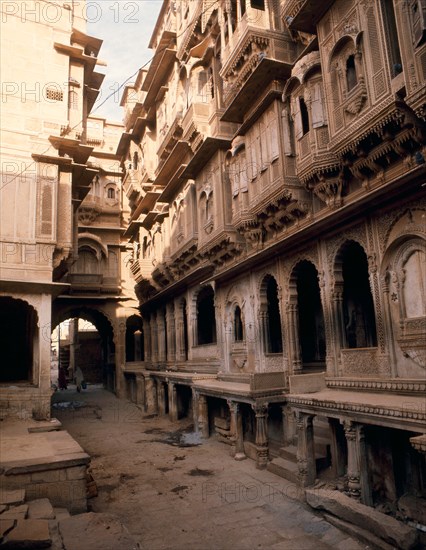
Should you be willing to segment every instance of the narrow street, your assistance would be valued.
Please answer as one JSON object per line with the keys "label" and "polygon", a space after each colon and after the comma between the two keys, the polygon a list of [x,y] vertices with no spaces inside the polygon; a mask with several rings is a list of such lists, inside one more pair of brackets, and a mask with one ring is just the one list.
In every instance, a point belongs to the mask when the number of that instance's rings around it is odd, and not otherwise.
{"label": "narrow street", "polygon": [[118,399],[112,394],[98,387],[90,387],[80,394],[72,389],[54,393],[52,415],[58,418],[69,432],[92,457],[92,474],[97,484],[99,495],[89,500],[90,508],[95,512],[108,512],[116,515],[138,539],[142,548],[152,550],[169,549],[178,550],[186,548],[227,550],[262,549],[320,550],[325,549],[360,550],[366,547],[333,526],[297,499],[298,490],[295,485],[266,471],[257,470],[254,462],[248,459],[241,462],[234,461],[229,454],[230,448],[213,437],[203,442],[192,432],[188,419],[173,425],[167,417],[151,417],[144,414],[132,403]]}

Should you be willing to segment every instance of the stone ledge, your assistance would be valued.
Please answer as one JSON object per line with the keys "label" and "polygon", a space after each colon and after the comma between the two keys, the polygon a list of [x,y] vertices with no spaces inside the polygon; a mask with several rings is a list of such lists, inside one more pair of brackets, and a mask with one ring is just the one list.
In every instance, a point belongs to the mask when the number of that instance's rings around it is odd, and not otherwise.
{"label": "stone ledge", "polygon": [[406,525],[391,517],[377,511],[373,508],[360,503],[353,499],[338,491],[322,489],[306,489],[305,493],[308,504],[315,509],[325,510],[343,520],[356,525],[375,534],[389,544],[405,550],[409,550],[415,547],[418,537],[416,530]]}
{"label": "stone ledge", "polygon": [[60,469],[89,464],[90,462],[90,456],[85,453],[80,453],[80,455],[73,454],[68,459],[65,455],[58,460],[58,459],[46,457],[46,459],[39,459],[43,462],[35,463],[32,459],[6,463],[2,463],[2,466],[4,475],[13,475],[47,471]]}

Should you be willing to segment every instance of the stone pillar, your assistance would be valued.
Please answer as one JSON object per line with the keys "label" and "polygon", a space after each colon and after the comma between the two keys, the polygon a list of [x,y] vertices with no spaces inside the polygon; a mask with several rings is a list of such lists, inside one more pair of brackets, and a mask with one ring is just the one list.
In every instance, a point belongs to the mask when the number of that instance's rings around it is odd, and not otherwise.
{"label": "stone pillar", "polygon": [[170,382],[168,383],[169,401],[169,414],[170,420],[175,423],[178,419],[178,410],[177,395],[177,391],[176,384]]}
{"label": "stone pillar", "polygon": [[166,400],[164,383],[160,380],[157,384],[157,390],[158,410],[158,414],[161,415],[165,415],[166,413]]}
{"label": "stone pillar", "polygon": [[230,428],[233,446],[232,452],[234,459],[239,461],[246,459],[244,447],[243,432],[242,417],[240,408],[239,403],[232,401],[228,401],[228,405],[230,410],[231,420],[231,424]]}
{"label": "stone pillar", "polygon": [[342,436],[339,430],[340,424],[338,420],[333,418],[329,418],[328,420],[330,428],[331,438],[331,446],[332,468],[333,472],[336,477],[342,477],[345,473],[345,454],[343,448],[343,443],[341,440]]}
{"label": "stone pillar", "polygon": [[348,482],[348,492],[349,496],[358,500],[367,505],[372,505],[372,500],[371,489],[369,484],[365,446],[364,434],[364,430],[362,425],[346,419],[343,423],[347,442],[348,452],[347,478]]}
{"label": "stone pillar", "polygon": [[179,301],[175,308],[175,324],[176,328],[175,335],[176,340],[175,347],[176,361],[186,361],[185,333],[185,326],[184,328],[185,320],[184,312],[185,302]]}
{"label": "stone pillar", "polygon": [[69,362],[68,375],[69,379],[74,380],[74,373],[77,366],[77,361],[78,351],[77,353],[78,345],[78,326],[79,318],[72,318],[69,324],[69,331],[70,351]]}
{"label": "stone pillar", "polygon": [[155,381],[151,377],[147,377],[145,382],[146,398],[146,412],[149,414],[157,414],[158,412],[157,405],[158,407],[157,398],[157,386]]}
{"label": "stone pillar", "polygon": [[262,403],[258,404],[256,403],[252,405],[252,407],[255,413],[256,419],[256,436],[255,440],[257,459],[256,467],[260,469],[266,468],[268,460],[269,449],[268,448],[267,423],[268,405],[267,403]]}
{"label": "stone pillar", "polygon": [[298,439],[297,444],[297,462],[299,473],[298,477],[301,486],[304,487],[311,485],[315,482],[316,474],[316,470],[315,453],[313,431],[313,420],[314,416],[312,415],[296,411],[296,419]]}
{"label": "stone pillar", "polygon": [[203,437],[207,439],[209,436],[209,422],[208,411],[207,396],[200,394],[198,398],[198,425],[200,430]]}
{"label": "stone pillar", "polygon": [[293,370],[293,374],[300,374],[302,371],[302,364],[300,350],[298,331],[299,331],[298,316],[298,308],[297,303],[289,302],[286,307],[288,327],[289,331],[290,343],[289,341],[290,349],[290,355],[292,363]]}
{"label": "stone pillar", "polygon": [[162,363],[166,363],[166,343],[165,322],[164,315],[162,311],[157,311],[157,328],[158,334],[157,338],[158,346],[158,361]]}
{"label": "stone pillar", "polygon": [[285,405],[281,406],[282,412],[283,438],[284,446],[290,445],[294,445],[296,434],[294,414],[293,411],[289,405]]}
{"label": "stone pillar", "polygon": [[158,354],[157,331],[157,323],[156,314],[154,313],[151,315],[150,322],[151,347],[151,357],[152,363],[157,363],[158,361]]}
{"label": "stone pillar", "polygon": [[335,330],[336,333],[335,338],[335,345],[337,353],[337,359],[339,359],[340,349],[346,345],[346,336],[345,325],[343,315],[343,285],[337,285],[336,283],[336,287],[332,294],[332,298]]}
{"label": "stone pillar", "polygon": [[148,320],[144,318],[143,321],[144,346],[144,362],[150,363],[151,359],[151,339],[150,324],[149,320]]}
{"label": "stone pillar", "polygon": [[167,336],[166,334],[167,342],[167,360],[171,362],[175,362],[176,358],[176,333],[175,320],[174,305],[173,303],[169,303],[166,310],[167,322]]}
{"label": "stone pillar", "polygon": [[198,418],[199,414],[199,395],[197,391],[192,386],[192,408],[193,418],[194,428],[194,432],[198,432],[199,430]]}
{"label": "stone pillar", "polygon": [[269,353],[269,329],[268,314],[266,306],[263,306],[259,311],[260,332],[261,342],[261,348],[264,354]]}
{"label": "stone pillar", "polygon": [[389,281],[387,277],[383,277],[382,281],[384,312],[384,329],[386,333],[386,340],[388,343],[388,347],[390,355],[390,369],[392,378],[396,378],[398,374],[397,367],[397,361],[395,349],[394,335],[392,329],[392,317],[390,303],[390,288]]}
{"label": "stone pillar", "polygon": [[145,380],[144,376],[140,375],[136,375],[136,403],[144,408],[145,406]]}

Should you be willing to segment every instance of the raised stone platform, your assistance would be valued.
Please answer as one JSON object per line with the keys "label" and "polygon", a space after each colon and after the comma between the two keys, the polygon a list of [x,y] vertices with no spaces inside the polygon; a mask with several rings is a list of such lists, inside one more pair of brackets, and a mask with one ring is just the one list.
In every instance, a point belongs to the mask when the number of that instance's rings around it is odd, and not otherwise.
{"label": "raised stone platform", "polygon": [[0,452],[0,494],[15,490],[26,490],[26,500],[31,500],[48,497],[54,506],[66,507],[72,513],[78,513],[87,511],[86,482],[86,475],[90,457],[70,435],[64,430],[57,431],[61,424],[56,420],[46,422],[5,420],[1,423]]}

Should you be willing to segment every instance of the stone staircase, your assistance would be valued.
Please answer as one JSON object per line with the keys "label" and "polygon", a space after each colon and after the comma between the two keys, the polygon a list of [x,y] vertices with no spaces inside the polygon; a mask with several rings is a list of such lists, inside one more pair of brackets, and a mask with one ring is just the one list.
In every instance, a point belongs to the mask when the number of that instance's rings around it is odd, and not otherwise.
{"label": "stone staircase", "polygon": [[[267,469],[273,473],[297,484],[298,478],[297,455],[297,435],[293,443],[284,447],[280,447],[278,451],[278,455],[273,457],[271,461],[267,464]],[[320,417],[314,417],[314,436],[316,464],[318,473],[330,465],[330,449],[331,443],[329,427],[327,420]]]}

